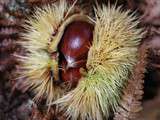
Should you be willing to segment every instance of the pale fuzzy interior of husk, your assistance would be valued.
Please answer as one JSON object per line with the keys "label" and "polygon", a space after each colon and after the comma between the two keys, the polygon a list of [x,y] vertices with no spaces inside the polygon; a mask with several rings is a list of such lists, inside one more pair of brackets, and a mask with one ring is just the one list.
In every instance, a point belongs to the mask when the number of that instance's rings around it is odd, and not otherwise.
{"label": "pale fuzzy interior of husk", "polygon": [[120,7],[116,8],[115,6],[102,7],[98,7],[95,11],[96,18],[95,21],[95,26],[93,42],[88,55],[87,65],[88,71],[87,75],[82,78],[81,79],[77,87],[73,90],[69,92],[61,98],[55,101],[53,104],[57,104],[62,110],[66,110],[65,115],[74,120],[106,120],[109,116],[110,110],[114,111],[118,105],[121,97],[122,91],[129,77],[132,72],[133,68],[137,61],[137,49],[143,34],[141,29],[137,29],[137,24],[139,23],[134,14],[130,14],[128,10],[127,12],[122,11]]}
{"label": "pale fuzzy interior of husk", "polygon": [[26,24],[24,26],[24,30],[25,28],[26,32],[22,34],[22,39],[24,40],[19,42],[26,51],[26,54],[23,56],[18,56],[22,64],[21,67],[22,71],[20,77],[21,78],[25,78],[24,82],[25,86],[31,89],[35,94],[35,100],[38,101],[43,97],[46,98],[47,104],[49,104],[55,100],[57,100],[63,93],[64,95],[64,90],[62,89],[58,86],[54,85],[53,79],[50,72],[52,68],[58,64],[57,61],[54,60],[50,58],[50,55],[48,50],[50,41],[56,39],[57,35],[53,35],[56,31],[60,24],[64,20],[65,14],[70,8],[64,0],[62,0],[58,3],[51,5],[47,5],[42,8],[36,8],[36,11],[32,17],[28,18],[28,20],[26,20]]}

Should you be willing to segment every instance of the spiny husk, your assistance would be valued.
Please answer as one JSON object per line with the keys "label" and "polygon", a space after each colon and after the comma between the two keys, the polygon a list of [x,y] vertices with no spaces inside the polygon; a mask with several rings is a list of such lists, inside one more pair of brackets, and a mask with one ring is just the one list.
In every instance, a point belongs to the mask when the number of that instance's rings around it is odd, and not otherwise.
{"label": "spiny husk", "polygon": [[[47,5],[42,8],[36,8],[36,11],[32,17],[29,17],[24,26],[24,28],[26,32],[22,34],[22,39],[24,40],[20,42],[20,45],[26,50],[26,54],[23,56],[18,56],[20,61],[21,61],[21,66],[22,72],[20,76],[21,78],[25,78],[25,79],[24,83],[26,87],[31,89],[35,94],[34,100],[39,101],[41,97],[42,97],[46,98],[47,104],[49,104],[61,96],[64,92],[64,91],[61,87],[54,84],[54,80],[55,80],[51,74],[51,70],[53,70],[53,75],[57,74],[58,68],[58,60],[51,58],[51,53],[48,48],[51,41],[53,41],[58,38],[57,37],[57,33],[56,33],[60,25],[63,21],[64,20],[64,16],[68,9],[70,8],[65,1],[63,1],[63,0],[58,3],[51,5]],[[57,52],[55,47],[54,47],[52,52]]]}
{"label": "spiny husk", "polygon": [[[65,0],[61,0],[61,1],[56,3],[56,4],[44,6],[43,8],[36,8],[36,12],[34,13],[32,17],[29,17],[24,26],[24,28],[26,32],[22,34],[22,39],[24,40],[20,42],[20,45],[26,50],[26,54],[23,56],[18,56],[20,61],[21,61],[21,66],[22,72],[20,76],[20,78],[25,78],[25,79],[24,83],[28,90],[30,88],[34,93],[35,91],[35,101],[39,101],[41,97],[42,97],[46,98],[47,102],[47,104],[49,104],[64,94],[65,90],[63,89],[59,86],[54,84],[54,81],[59,79],[59,74],[58,72],[60,68],[59,69],[58,62],[58,50],[57,52],[58,45],[60,41],[64,31],[68,24],[72,23],[71,22],[79,20],[86,21],[93,24],[93,22],[90,18],[89,16],[83,14],[83,10],[80,12],[78,14],[74,7],[75,2],[73,5],[69,6]],[[52,57],[52,53],[57,53],[57,58],[50,58]],[[51,75],[51,70],[53,73],[53,75]]]}
{"label": "spiny husk", "polygon": [[28,50],[28,51],[32,53],[32,51],[43,50],[44,48],[47,52],[48,50],[48,45],[51,40],[57,38],[55,37],[57,36],[52,34],[56,34],[58,28],[60,24],[64,19],[64,15],[68,8],[67,4],[63,1],[61,1],[58,6],[57,4],[56,4],[45,6],[42,8],[36,8],[36,11],[33,16],[28,18],[28,20],[26,20],[26,24],[24,26],[24,30],[25,28],[27,33],[22,34],[23,37],[25,41],[21,42],[22,46]]}
{"label": "spiny husk", "polygon": [[66,109],[66,115],[70,118],[74,120],[80,119],[83,120],[103,120],[108,118],[111,110],[115,110],[120,102],[122,91],[133,69],[133,67],[137,61],[137,46],[138,46],[143,34],[141,29],[136,29],[138,22],[135,16],[128,11],[124,13],[120,8],[103,6],[102,8],[98,7],[95,10],[96,18],[95,23],[95,27],[93,41],[92,45],[89,51],[87,63],[87,68],[88,70],[86,75],[82,77],[77,87],[64,96],[53,103],[59,105],[62,110]]}

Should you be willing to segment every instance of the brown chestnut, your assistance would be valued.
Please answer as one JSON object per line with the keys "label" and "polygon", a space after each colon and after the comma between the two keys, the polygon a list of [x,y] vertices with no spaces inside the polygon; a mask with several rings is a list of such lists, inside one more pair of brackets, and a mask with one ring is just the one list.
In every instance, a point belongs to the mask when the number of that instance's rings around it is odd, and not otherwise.
{"label": "brown chestnut", "polygon": [[67,81],[73,83],[77,83],[81,77],[80,68],[86,68],[86,65],[88,53],[90,47],[93,39],[93,29],[94,29],[93,25],[87,22],[83,21],[77,21],[70,23],[65,30],[63,35],[59,46],[60,58],[60,65],[62,69],[60,71],[60,76],[63,81]]}

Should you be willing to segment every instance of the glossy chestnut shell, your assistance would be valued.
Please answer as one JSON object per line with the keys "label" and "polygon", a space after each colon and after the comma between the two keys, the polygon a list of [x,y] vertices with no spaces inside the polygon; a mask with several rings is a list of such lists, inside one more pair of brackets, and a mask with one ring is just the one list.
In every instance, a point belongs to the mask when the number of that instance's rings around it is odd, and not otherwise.
{"label": "glossy chestnut shell", "polygon": [[62,37],[61,41],[59,45],[60,59],[59,64],[61,68],[60,71],[60,77],[64,82],[68,82],[72,84],[72,85],[76,85],[82,76],[80,70],[81,68],[86,69],[86,65],[88,53],[90,47],[93,39],[93,29],[94,29],[93,25],[87,22],[83,21],[74,21],[67,26]]}

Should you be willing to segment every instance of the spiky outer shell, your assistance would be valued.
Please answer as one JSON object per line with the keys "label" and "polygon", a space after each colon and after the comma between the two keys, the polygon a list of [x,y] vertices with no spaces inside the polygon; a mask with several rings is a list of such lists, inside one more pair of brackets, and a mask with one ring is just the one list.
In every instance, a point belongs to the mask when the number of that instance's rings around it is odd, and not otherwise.
{"label": "spiky outer shell", "polygon": [[68,5],[66,1],[62,0],[62,1],[56,3],[56,4],[44,6],[43,8],[36,8],[36,11],[31,18],[30,16],[27,21],[26,19],[26,24],[23,26],[26,32],[25,32],[21,34],[23,41],[20,42],[21,46],[26,50],[26,54],[23,56],[18,56],[19,59],[21,63],[21,67],[22,71],[20,77],[25,79],[24,83],[26,87],[31,89],[35,94],[35,100],[38,101],[43,97],[46,98],[47,104],[51,104],[54,100],[56,100],[65,93],[66,89],[62,89],[63,85],[57,85],[57,80],[59,80],[59,67],[59,57],[58,46],[66,27],[71,23],[75,21],[82,21],[86,22],[90,24],[93,24],[93,22],[90,18],[90,17],[84,14],[83,11],[84,10],[78,11],[74,8],[74,4],[72,5]]}
{"label": "spiky outer shell", "polygon": [[[54,100],[56,100],[63,94],[65,90],[64,90],[60,87],[54,84],[54,79],[58,77],[56,76],[55,78],[55,72],[57,76],[58,74],[58,60],[57,45],[59,38],[60,34],[57,34],[57,31],[60,25],[64,20],[64,16],[69,8],[65,1],[60,1],[62,2],[51,5],[45,6],[42,8],[36,8],[36,12],[34,13],[32,17],[31,17],[26,20],[26,24],[24,25],[25,33],[22,33],[22,37],[23,41],[19,42],[26,51],[26,54],[23,56],[18,56],[20,61],[21,61],[21,66],[22,72],[20,76],[21,77],[25,79],[24,83],[26,87],[31,89],[35,94],[34,100],[39,101],[41,97],[46,98],[46,102],[47,104],[51,104]],[[50,50],[50,43],[52,47]]]}
{"label": "spiky outer shell", "polygon": [[[89,16],[83,14],[83,12],[76,14],[69,17],[64,15],[74,14],[74,6],[70,7],[69,8],[64,1],[58,5],[56,4],[50,6],[46,6],[41,9],[39,8],[33,17],[29,19],[24,27],[27,32],[23,34],[24,41],[20,43],[27,51],[27,55],[19,57],[22,62],[22,67],[23,71],[21,77],[26,77],[25,81],[27,86],[33,89],[36,95],[37,100],[42,96],[46,97],[48,105],[51,105],[51,103],[58,106],[61,109],[65,111],[66,110],[65,114],[70,118],[74,120],[80,119],[83,120],[100,120],[107,119],[111,110],[115,110],[119,103],[121,94],[124,87],[129,77],[132,72],[133,67],[137,61],[137,47],[142,37],[142,30],[136,28],[138,23],[134,14],[130,14],[129,15],[130,11],[124,12],[119,8],[107,6],[99,7],[98,5],[96,10],[95,8],[95,21],[91,20]],[[86,67],[87,67],[87,73],[83,75],[81,79],[76,88],[66,93],[66,90],[54,84],[52,77],[50,73],[50,68],[57,66],[56,62],[51,59],[50,54],[57,51],[57,46],[63,34],[65,27],[71,22],[78,19],[81,20],[85,20],[95,24],[93,39],[92,45],[89,51],[88,56]],[[55,33],[56,35],[52,34]]]}
{"label": "spiky outer shell", "polygon": [[110,7],[103,6],[102,8],[98,7],[95,11],[96,16],[94,32],[93,38],[93,42],[89,52],[87,63],[87,67],[88,71],[86,75],[81,79],[77,87],[53,103],[60,106],[61,108],[66,110],[66,114],[70,118],[74,120],[80,119],[85,120],[103,120],[108,118],[111,110],[115,111],[117,107],[121,98],[122,90],[129,77],[132,72],[133,68],[137,61],[137,47],[142,37],[142,30],[136,28],[138,23],[133,13],[129,15],[129,11],[123,12],[120,8]]}

